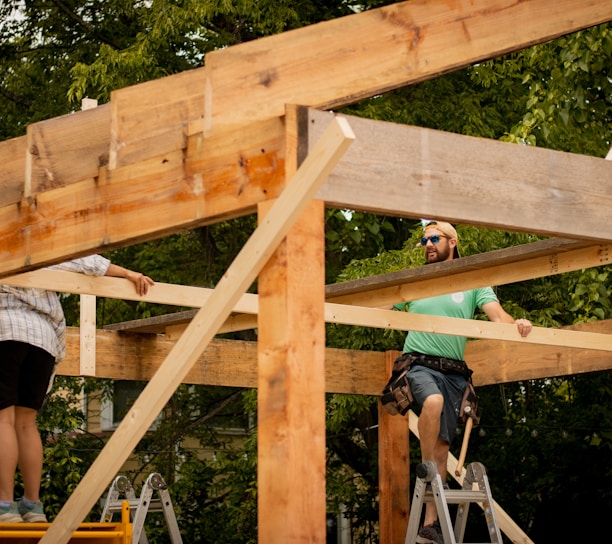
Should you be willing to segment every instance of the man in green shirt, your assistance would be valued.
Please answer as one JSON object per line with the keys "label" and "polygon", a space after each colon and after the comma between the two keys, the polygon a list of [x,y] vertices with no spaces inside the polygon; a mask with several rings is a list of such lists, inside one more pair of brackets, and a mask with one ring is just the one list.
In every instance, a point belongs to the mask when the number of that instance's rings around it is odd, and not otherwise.
{"label": "man in green shirt", "polygon": [[[463,360],[467,338],[458,336],[410,331],[406,338],[402,357],[411,363],[407,375],[412,396],[421,407],[418,425],[423,461],[434,461],[444,482],[447,477],[447,460],[450,446],[457,426],[462,398],[471,372]],[[521,336],[527,336],[533,327],[527,319],[515,319],[503,309],[491,287],[477,289],[402,303],[395,305],[395,309],[421,314],[472,319],[476,308],[480,308],[492,322],[515,323]],[[451,224],[439,221],[432,221],[426,224],[421,242],[428,264],[452,260],[459,257],[457,232]],[[420,543],[444,543],[434,503],[427,503],[424,521],[417,538]]]}

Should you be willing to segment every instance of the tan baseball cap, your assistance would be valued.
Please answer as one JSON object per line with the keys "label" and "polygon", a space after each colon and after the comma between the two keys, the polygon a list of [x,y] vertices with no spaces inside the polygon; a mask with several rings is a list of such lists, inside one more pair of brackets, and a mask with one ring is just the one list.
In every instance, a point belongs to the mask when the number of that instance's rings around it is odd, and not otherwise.
{"label": "tan baseball cap", "polygon": [[450,223],[441,221],[435,221],[430,221],[425,224],[424,231],[426,231],[431,228],[435,228],[441,232],[445,235],[450,239],[455,239],[457,243],[454,249],[454,258],[459,258],[460,256],[458,249],[459,242],[457,232],[456,230]]}

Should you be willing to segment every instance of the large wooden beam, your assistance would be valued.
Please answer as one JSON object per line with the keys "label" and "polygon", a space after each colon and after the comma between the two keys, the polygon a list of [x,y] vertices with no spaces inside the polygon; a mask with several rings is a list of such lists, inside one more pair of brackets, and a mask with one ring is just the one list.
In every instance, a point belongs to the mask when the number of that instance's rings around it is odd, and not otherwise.
{"label": "large wooden beam", "polygon": [[[96,337],[96,378],[121,380],[150,381],[176,344],[176,340],[170,339],[164,335],[137,334],[98,330]],[[251,342],[213,339],[184,378],[183,383],[202,385],[254,388],[258,387],[257,366],[257,343]],[[336,393],[378,395],[385,381],[384,352],[359,351],[328,348],[325,352],[325,392]],[[79,328],[69,327],[67,331],[67,356],[58,367],[58,375],[69,376],[82,376],[79,361]]]}
{"label": "large wooden beam", "polygon": [[[335,108],[509,52],[517,50],[612,19],[612,7],[607,0],[531,0],[524,2],[509,0],[429,0],[425,2],[408,1],[321,23],[210,53],[206,57],[207,79],[207,106],[205,110],[205,134],[221,129],[236,128],[246,123],[283,115],[285,103],[290,102],[325,109]],[[244,100],[244,90],[248,89],[248,100]]]}
{"label": "large wooden beam", "polygon": [[[359,118],[348,117],[357,135],[356,146],[349,151],[318,195],[327,205],[414,218],[439,218],[457,222],[531,233],[605,241],[612,241],[612,226],[608,220],[612,201],[612,161],[598,158],[415,127]],[[309,135],[314,143],[333,117],[327,112],[309,110]]]}
{"label": "large wooden beam", "polygon": [[198,163],[199,172],[189,173],[182,148],[128,166],[112,170],[101,168],[97,177],[85,178],[73,184],[38,193],[30,199],[0,208],[0,275],[34,268],[73,257],[135,243],[188,228],[219,221],[255,210],[256,203],[278,195],[282,187],[282,171],[278,167],[284,163],[284,151],[282,142],[283,124],[278,119],[257,128],[257,138],[249,139],[249,130],[233,136],[233,147],[201,145],[207,154]]}
{"label": "large wooden beam", "polygon": [[[298,543],[303,542],[324,543],[326,535],[325,446],[325,325],[323,317],[325,266],[324,203],[313,200],[292,228],[272,259],[266,265],[259,276],[258,383],[258,542]],[[296,145],[298,132],[303,129],[293,107],[287,114],[287,150],[287,178],[291,178],[299,163]],[[266,219],[268,206],[261,205],[260,221]]]}
{"label": "large wooden beam", "polygon": [[[405,418],[392,416],[378,402],[378,450],[379,458],[378,462],[379,486],[379,538],[381,544],[391,544],[404,542],[410,510],[411,491],[410,486],[410,468],[409,427],[406,423]],[[394,361],[397,356],[397,352],[387,352],[385,361],[386,369],[386,377],[391,375]]]}
{"label": "large wooden beam", "polygon": [[[488,340],[468,341],[465,357],[474,372],[474,383],[479,386],[533,379],[564,376],[612,369],[612,358],[609,352],[584,349]],[[177,342],[162,335],[123,333],[98,330],[96,340],[96,376],[100,378],[149,381]],[[194,384],[257,388],[257,343],[214,339],[185,378],[185,383]],[[379,395],[386,382],[385,353],[327,348],[325,356],[326,392],[366,395]],[[58,368],[58,375],[80,376],[79,359],[79,329],[70,327],[67,332],[67,356]],[[568,327],[571,330],[611,335],[612,331],[612,319]]]}

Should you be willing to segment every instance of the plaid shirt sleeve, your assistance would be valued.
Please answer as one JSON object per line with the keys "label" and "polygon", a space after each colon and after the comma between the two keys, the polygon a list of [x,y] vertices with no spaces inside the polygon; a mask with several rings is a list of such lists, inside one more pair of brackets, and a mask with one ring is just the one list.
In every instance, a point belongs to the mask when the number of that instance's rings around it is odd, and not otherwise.
{"label": "plaid shirt sleeve", "polygon": [[[55,292],[34,288],[18,288],[0,284],[0,341],[13,340],[27,343],[43,349],[55,357],[57,363],[65,357],[66,347],[65,333],[66,329],[64,314],[58,297]],[[89,275],[104,276],[110,264],[109,260],[99,255],[93,255],[48,267],[50,268],[83,273]]]}

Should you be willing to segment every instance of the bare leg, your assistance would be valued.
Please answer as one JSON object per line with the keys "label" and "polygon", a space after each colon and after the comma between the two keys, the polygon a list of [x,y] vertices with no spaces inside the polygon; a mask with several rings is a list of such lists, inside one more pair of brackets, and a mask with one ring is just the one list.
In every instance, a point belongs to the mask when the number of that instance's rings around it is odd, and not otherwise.
{"label": "bare leg", "polygon": [[15,429],[15,407],[11,406],[4,409],[0,410],[0,500],[13,502],[14,498],[14,491],[15,475],[18,458],[18,442]]}
{"label": "bare leg", "polygon": [[22,474],[24,485],[24,496],[28,499],[34,501],[39,500],[40,487],[42,474],[43,458],[43,448],[41,439],[36,422],[37,411],[30,408],[16,407],[15,414],[15,426],[19,447],[19,466]]}
{"label": "bare leg", "polygon": [[[443,483],[446,481],[447,473],[447,461],[449,449],[449,444],[439,438],[440,428],[440,422],[443,406],[443,397],[440,393],[428,396],[423,404],[421,413],[419,417],[418,426],[423,461],[434,461],[436,464]],[[424,525],[431,525],[438,517],[436,507],[434,503],[427,503],[425,512]]]}

